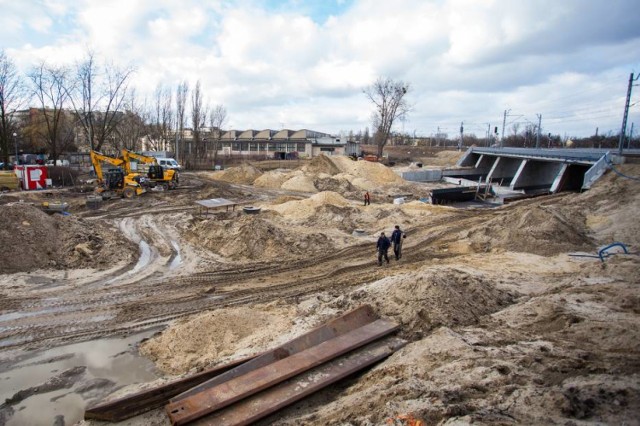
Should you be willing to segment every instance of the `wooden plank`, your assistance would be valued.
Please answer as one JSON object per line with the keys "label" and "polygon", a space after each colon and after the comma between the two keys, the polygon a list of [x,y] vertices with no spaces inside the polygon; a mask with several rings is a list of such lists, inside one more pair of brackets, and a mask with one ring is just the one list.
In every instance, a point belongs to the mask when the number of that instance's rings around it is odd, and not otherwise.
{"label": "wooden plank", "polygon": [[407,341],[394,337],[387,337],[321,365],[282,383],[195,421],[193,426],[241,426],[250,424],[265,417],[361,370],[389,356],[406,345]]}
{"label": "wooden plank", "polygon": [[255,357],[247,357],[212,368],[188,377],[180,379],[149,389],[128,395],[118,399],[98,404],[85,410],[84,419],[94,419],[112,421],[120,421],[163,406],[168,403],[170,398],[203,382],[210,379],[254,358]]}
{"label": "wooden plank", "polygon": [[189,390],[171,399],[172,403],[196,394],[224,382],[304,350],[372,322],[379,318],[370,305],[363,305],[308,332],[259,356],[252,360]]}
{"label": "wooden plank", "polygon": [[270,387],[330,360],[378,339],[398,329],[398,325],[388,320],[380,319],[342,335],[280,360],[240,376],[179,401],[167,405],[166,410],[171,420],[173,425],[183,425],[233,403]]}

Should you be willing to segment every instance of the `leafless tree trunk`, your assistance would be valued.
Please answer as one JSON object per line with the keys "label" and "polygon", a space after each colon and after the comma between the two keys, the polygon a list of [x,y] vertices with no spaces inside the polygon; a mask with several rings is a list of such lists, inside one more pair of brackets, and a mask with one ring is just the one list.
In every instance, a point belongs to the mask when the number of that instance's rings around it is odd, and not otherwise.
{"label": "leafless tree trunk", "polygon": [[404,117],[409,112],[409,107],[404,96],[409,92],[410,85],[400,81],[394,81],[389,78],[384,78],[380,77],[369,87],[363,91],[366,96],[375,105],[374,119],[372,120],[375,131],[375,143],[377,147],[377,153],[380,158],[389,137],[392,127],[395,121]]}
{"label": "leafless tree trunk", "polygon": [[211,127],[212,137],[213,160],[214,166],[217,161],[217,156],[220,149],[221,142],[222,136],[222,129],[227,119],[227,110],[223,105],[219,104],[214,107],[211,110],[209,118],[210,120],[209,122]]}
{"label": "leafless tree trunk", "polygon": [[169,149],[171,144],[170,135],[173,120],[172,103],[172,93],[170,88],[159,84],[156,89],[155,94],[155,106],[154,123],[155,131],[153,132],[157,147],[158,150],[165,150]]}
{"label": "leafless tree trunk", "polygon": [[26,87],[22,78],[18,73],[12,60],[11,60],[2,49],[0,52],[0,157],[5,164],[5,168],[9,168],[9,157],[14,148],[14,144],[17,143],[12,134],[17,130],[17,123],[12,119],[12,115],[24,105],[28,101],[28,97]]}
{"label": "leafless tree trunk", "polygon": [[68,70],[64,68],[47,67],[44,62],[32,70],[29,76],[34,88],[34,94],[40,105],[41,109],[42,131],[42,135],[45,142],[54,161],[58,159],[59,154],[64,150],[69,142],[64,131],[65,124],[64,107],[68,99]]}
{"label": "leafless tree trunk", "polygon": [[203,107],[203,97],[202,97],[200,81],[198,80],[191,96],[191,119],[193,130],[193,142],[195,146],[195,158],[197,159],[202,157],[204,153],[204,145],[202,135],[202,128],[206,125],[207,112],[205,107]]}
{"label": "leafless tree trunk", "polygon": [[121,69],[111,65],[104,66],[104,72],[100,74],[93,52],[88,51],[85,60],[76,66],[76,83],[73,90],[69,90],[70,99],[84,133],[90,149],[102,150],[103,145],[113,137],[119,122],[124,116],[124,104],[128,88],[128,82],[132,69]]}
{"label": "leafless tree trunk", "polygon": [[125,104],[125,110],[124,117],[119,122],[115,131],[117,138],[121,143],[116,143],[115,149],[119,151],[123,148],[133,151],[139,151],[141,148],[141,139],[147,134],[148,128],[144,115],[145,113],[144,106],[137,103],[135,90],[131,90],[128,95],[128,99]]}
{"label": "leafless tree trunk", "polygon": [[175,153],[179,160],[183,160],[185,153],[184,140],[185,116],[185,111],[188,92],[188,82],[184,81],[178,85],[176,92],[176,153]]}

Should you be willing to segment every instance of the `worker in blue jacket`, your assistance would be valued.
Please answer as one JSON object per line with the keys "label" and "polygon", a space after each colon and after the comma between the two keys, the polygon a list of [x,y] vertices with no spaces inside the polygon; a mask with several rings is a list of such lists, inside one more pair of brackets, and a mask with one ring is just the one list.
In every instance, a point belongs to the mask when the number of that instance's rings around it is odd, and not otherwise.
{"label": "worker in blue jacket", "polygon": [[389,264],[388,251],[391,245],[390,240],[386,237],[384,232],[382,232],[377,242],[378,262],[379,266],[382,266],[382,257],[386,260],[387,264]]}
{"label": "worker in blue jacket", "polygon": [[396,260],[399,260],[402,256],[402,243],[404,238],[407,236],[403,233],[398,225],[396,225],[391,237],[391,241],[393,244],[393,248]]}

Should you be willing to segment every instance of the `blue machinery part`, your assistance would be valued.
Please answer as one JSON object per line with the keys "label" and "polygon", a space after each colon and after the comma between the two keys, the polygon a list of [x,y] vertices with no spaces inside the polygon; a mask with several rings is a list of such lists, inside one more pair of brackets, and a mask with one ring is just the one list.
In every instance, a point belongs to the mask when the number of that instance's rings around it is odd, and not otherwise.
{"label": "blue machinery part", "polygon": [[601,261],[604,262],[605,257],[608,257],[613,254],[608,253],[608,250],[614,247],[622,247],[622,250],[623,248],[625,255],[629,253],[626,247],[623,243],[617,242],[615,242],[611,244],[606,246],[599,250],[598,255]]}

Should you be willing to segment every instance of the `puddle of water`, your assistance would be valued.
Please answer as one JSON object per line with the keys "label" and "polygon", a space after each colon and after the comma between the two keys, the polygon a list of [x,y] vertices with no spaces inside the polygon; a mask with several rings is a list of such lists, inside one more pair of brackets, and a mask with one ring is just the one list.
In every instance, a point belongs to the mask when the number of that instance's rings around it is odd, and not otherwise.
{"label": "puddle of water", "polygon": [[38,386],[66,370],[80,366],[86,366],[86,371],[72,387],[30,396],[13,407],[15,413],[7,421],[6,426],[26,425],[51,425],[57,415],[63,415],[65,424],[73,424],[82,419],[85,407],[88,402],[79,394],[75,392],[78,387],[94,379],[106,379],[114,382],[117,387],[137,383],[152,381],[157,377],[153,363],[149,360],[139,356],[131,347],[144,338],[151,336],[157,330],[153,329],[123,338],[109,338],[63,346],[40,352],[14,363],[0,373],[0,402],[20,391]]}
{"label": "puddle of water", "polygon": [[130,271],[130,274],[134,274],[139,271],[150,263],[151,255],[151,250],[147,242],[142,239],[139,243],[140,252],[140,256],[137,263],[132,271]]}
{"label": "puddle of water", "polygon": [[176,242],[172,240],[171,243],[174,249],[176,254],[175,255],[171,261],[169,265],[169,269],[172,270],[179,266],[182,262],[182,260],[180,252],[180,248],[177,242]]}
{"label": "puddle of water", "polygon": [[[54,424],[55,417],[59,415],[64,416],[65,425],[75,424],[70,420],[75,418],[74,422],[82,419],[84,415],[84,402],[81,396],[72,392],[68,389],[61,390],[40,395],[35,395],[20,403],[14,406],[14,413],[7,422],[5,426],[22,425],[42,425],[50,426]],[[52,404],[51,399],[55,399],[55,405],[49,410],[42,410],[41,407],[45,407]]]}

